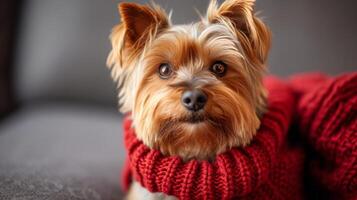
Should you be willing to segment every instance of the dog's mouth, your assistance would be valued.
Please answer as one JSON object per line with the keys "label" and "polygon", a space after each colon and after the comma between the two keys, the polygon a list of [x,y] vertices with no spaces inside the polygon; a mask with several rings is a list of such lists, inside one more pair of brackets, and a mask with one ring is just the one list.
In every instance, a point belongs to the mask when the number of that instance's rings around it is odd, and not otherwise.
{"label": "dog's mouth", "polygon": [[207,120],[207,117],[205,115],[197,113],[194,113],[190,114],[186,116],[179,119],[179,121],[185,123],[196,124],[201,123]]}

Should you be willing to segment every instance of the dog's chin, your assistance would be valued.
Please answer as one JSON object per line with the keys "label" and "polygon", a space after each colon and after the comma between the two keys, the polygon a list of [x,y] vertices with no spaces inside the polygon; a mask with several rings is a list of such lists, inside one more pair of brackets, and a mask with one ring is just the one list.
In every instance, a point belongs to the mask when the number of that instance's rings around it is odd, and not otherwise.
{"label": "dog's chin", "polygon": [[178,121],[182,123],[193,125],[197,124],[206,123],[208,119],[208,118],[204,113],[200,112],[196,113],[189,113],[189,114],[185,116],[180,118]]}
{"label": "dog's chin", "polygon": [[[222,152],[227,149],[231,132],[228,132],[228,129],[220,126],[221,122],[216,120],[207,113],[201,112],[196,113],[189,113],[179,118],[161,121],[161,127],[158,133],[157,138],[153,147],[161,151],[165,155],[177,155],[184,159],[184,160],[195,159],[203,160],[210,159],[218,153]],[[225,121],[226,127],[230,127],[229,122]]]}

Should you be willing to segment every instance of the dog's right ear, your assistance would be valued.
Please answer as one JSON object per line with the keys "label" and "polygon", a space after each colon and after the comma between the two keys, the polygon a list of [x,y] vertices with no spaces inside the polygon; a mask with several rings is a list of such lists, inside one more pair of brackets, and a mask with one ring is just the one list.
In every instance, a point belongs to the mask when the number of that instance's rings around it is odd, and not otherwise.
{"label": "dog's right ear", "polygon": [[151,36],[156,33],[162,29],[169,27],[169,22],[166,13],[158,6],[154,4],[152,7],[145,5],[140,5],[133,3],[120,3],[119,6],[119,10],[123,24],[126,31],[128,42],[134,44],[142,40],[146,41],[147,37]]}
{"label": "dog's right ear", "polygon": [[154,4],[152,6],[135,4],[136,3],[120,3],[118,7],[121,18],[122,23],[118,24],[113,29],[110,37],[112,45],[112,50],[108,57],[107,64],[109,67],[113,67],[113,65],[119,65],[123,68],[122,64],[131,59],[134,59],[135,55],[139,54],[144,47],[147,42],[154,37],[161,31],[169,27],[170,23],[165,11],[158,6]]}

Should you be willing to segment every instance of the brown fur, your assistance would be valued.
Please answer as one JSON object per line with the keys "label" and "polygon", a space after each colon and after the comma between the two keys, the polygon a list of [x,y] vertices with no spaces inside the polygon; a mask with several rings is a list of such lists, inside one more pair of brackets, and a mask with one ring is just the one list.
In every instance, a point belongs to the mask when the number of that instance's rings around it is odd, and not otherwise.
{"label": "brown fur", "polygon": [[[226,0],[222,5],[218,7],[216,0],[212,0],[207,12],[207,18],[194,24],[179,26],[172,26],[169,19],[163,10],[156,5],[150,6],[127,3],[120,4],[119,8],[123,22],[113,28],[111,39],[113,48],[108,58],[108,64],[112,71],[113,79],[118,82],[119,91],[119,104],[122,112],[131,112],[137,136],[149,147],[160,150],[165,155],[180,155],[184,160],[195,159],[213,159],[215,155],[234,147],[249,144],[260,124],[259,118],[265,110],[266,104],[266,93],[262,83],[262,78],[265,71],[265,65],[270,45],[270,32],[263,22],[254,15],[253,10],[254,0]],[[190,88],[199,88],[209,97],[205,109],[194,116],[183,107],[180,100],[183,92]],[[223,61],[227,66],[227,71],[224,77],[218,77],[209,71],[211,65],[217,61]],[[158,74],[158,67],[163,63],[170,63],[175,74],[168,79],[161,79]],[[200,118],[201,122],[197,123],[189,123],[192,117]]]}

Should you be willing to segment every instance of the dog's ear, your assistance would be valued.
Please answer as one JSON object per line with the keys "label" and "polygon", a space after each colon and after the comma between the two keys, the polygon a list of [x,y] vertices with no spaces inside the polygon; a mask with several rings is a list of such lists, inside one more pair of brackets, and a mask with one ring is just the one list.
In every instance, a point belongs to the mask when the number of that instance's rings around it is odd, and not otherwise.
{"label": "dog's ear", "polygon": [[113,73],[115,74],[115,68],[121,68],[125,62],[127,65],[130,60],[134,60],[137,55],[138,55],[148,42],[151,39],[157,35],[161,31],[169,27],[170,23],[165,11],[155,4],[151,6],[145,5],[141,5],[133,3],[120,3],[118,7],[122,22],[114,27],[110,36],[111,41],[112,45],[112,50],[109,55],[107,60],[107,64],[109,67],[114,69]]}
{"label": "dog's ear", "polygon": [[266,27],[264,23],[254,15],[253,10],[255,0],[227,0],[223,2],[221,6],[218,7],[217,0],[211,0],[210,4],[208,8],[207,15],[208,22],[213,23],[221,23],[229,27],[235,31],[237,35],[241,40],[240,41],[247,52],[246,53],[259,59],[260,63],[266,63],[267,57],[270,47],[271,39],[271,35],[270,30]]}
{"label": "dog's ear", "polygon": [[122,22],[114,27],[110,36],[112,47],[107,59],[107,65],[111,70],[111,74],[114,81],[117,82],[119,90],[119,107],[122,112],[129,112],[133,101],[132,88],[135,76],[133,74],[135,70],[135,63],[140,55],[144,50],[147,44],[148,44],[162,31],[170,26],[170,21],[163,9],[154,4],[152,6],[140,5],[133,3],[121,3],[119,6],[119,10]]}
{"label": "dog's ear", "polygon": [[128,41],[134,44],[143,40],[144,40],[154,32],[159,31],[169,26],[169,22],[166,14],[159,6],[155,5],[151,7],[145,5],[141,5],[133,3],[120,3],[119,6],[119,11],[121,16],[122,22],[126,31]]}

